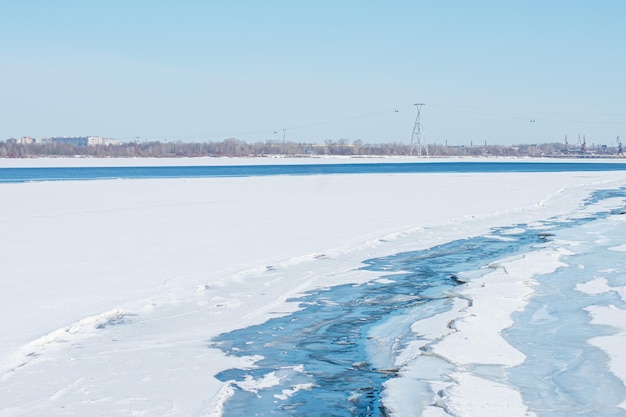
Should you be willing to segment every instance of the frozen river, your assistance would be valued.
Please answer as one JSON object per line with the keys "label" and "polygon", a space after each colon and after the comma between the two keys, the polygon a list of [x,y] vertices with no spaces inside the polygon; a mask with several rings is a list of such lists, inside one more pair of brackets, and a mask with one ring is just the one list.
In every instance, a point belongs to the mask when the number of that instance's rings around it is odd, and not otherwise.
{"label": "frozen river", "polygon": [[357,172],[370,167],[346,168],[350,172],[239,176],[121,178],[25,179],[0,183],[0,298],[0,417],[96,415],[116,416],[361,415],[405,417],[624,415],[626,368],[622,351],[625,327],[626,176],[617,162],[603,170],[601,163],[585,164],[560,172],[532,165],[537,172],[503,170],[462,172]]}

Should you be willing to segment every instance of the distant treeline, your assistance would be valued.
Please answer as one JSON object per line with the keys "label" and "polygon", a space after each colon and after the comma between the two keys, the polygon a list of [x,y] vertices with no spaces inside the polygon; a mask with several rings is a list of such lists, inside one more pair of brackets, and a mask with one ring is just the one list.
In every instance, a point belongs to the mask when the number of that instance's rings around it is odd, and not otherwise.
{"label": "distant treeline", "polygon": [[[336,155],[391,156],[415,155],[419,153],[409,145],[400,143],[366,144],[359,140],[352,142],[345,140],[334,141],[328,140],[321,144],[313,144],[269,141],[265,142],[249,143],[236,139],[227,139],[219,142],[175,142],[163,141],[122,143],[117,145],[78,146],[58,143],[27,144],[15,143],[11,141],[0,142],[0,157],[5,158],[63,157],[72,156],[97,157],[191,157],[221,156],[238,157],[271,155],[308,156]],[[453,156],[507,156],[511,157],[540,156],[616,156],[621,149],[606,147],[590,148],[582,149],[559,143],[507,146],[499,145],[471,146],[449,146],[434,144],[428,144],[427,154],[434,157]],[[422,149],[421,155],[426,156],[426,150]]]}

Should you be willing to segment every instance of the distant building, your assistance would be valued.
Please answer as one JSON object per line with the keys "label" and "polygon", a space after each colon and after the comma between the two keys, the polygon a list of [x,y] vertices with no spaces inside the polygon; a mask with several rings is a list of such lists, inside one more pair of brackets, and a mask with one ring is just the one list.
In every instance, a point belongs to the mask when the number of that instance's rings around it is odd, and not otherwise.
{"label": "distant building", "polygon": [[24,144],[31,144],[36,143],[36,140],[34,138],[30,137],[21,137],[17,142],[17,143]]}
{"label": "distant building", "polygon": [[8,143],[11,144],[31,144],[36,143],[36,139],[35,139],[31,137],[23,137],[19,139],[11,138],[5,141]]}
{"label": "distant building", "polygon": [[119,145],[120,143],[118,140],[110,138],[103,138],[96,136],[87,136],[85,137],[55,137],[49,138],[49,141],[53,143],[66,144],[76,146],[86,146],[109,145]]}
{"label": "distant building", "polygon": [[52,137],[51,139],[50,137],[50,142],[58,144],[64,144],[76,146],[88,146],[88,137]]}
{"label": "distant building", "polygon": [[101,138],[101,145],[111,146],[120,145],[121,143],[119,140],[111,138]]}

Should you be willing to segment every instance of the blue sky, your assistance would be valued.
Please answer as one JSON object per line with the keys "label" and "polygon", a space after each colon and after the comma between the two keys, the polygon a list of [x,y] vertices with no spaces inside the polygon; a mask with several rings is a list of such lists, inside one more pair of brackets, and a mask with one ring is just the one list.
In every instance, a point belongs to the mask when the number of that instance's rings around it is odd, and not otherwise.
{"label": "blue sky", "polygon": [[281,139],[284,128],[288,140],[310,142],[345,139],[369,142],[410,142],[417,102],[423,103],[422,120],[426,142],[455,145],[537,143],[563,141],[566,134],[571,144],[584,134],[588,143],[614,144],[618,134],[626,141],[626,24],[626,1],[531,0],[527,1],[310,1],[183,1],[29,1],[0,0],[0,140],[24,136],[96,135],[121,139],[205,141],[234,137],[250,142]]}

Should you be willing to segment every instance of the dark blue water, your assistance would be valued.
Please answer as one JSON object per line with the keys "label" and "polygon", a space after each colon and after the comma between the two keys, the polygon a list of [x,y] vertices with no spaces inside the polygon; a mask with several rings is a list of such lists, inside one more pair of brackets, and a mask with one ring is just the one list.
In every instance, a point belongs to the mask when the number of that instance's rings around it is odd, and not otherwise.
{"label": "dark blue water", "polygon": [[[506,242],[480,237],[452,242],[423,251],[404,253],[393,256],[365,261],[364,269],[376,271],[412,271],[408,273],[397,273],[387,276],[393,283],[372,282],[361,285],[342,285],[326,290],[311,291],[295,301],[299,302],[301,310],[289,316],[272,319],[263,324],[242,329],[219,336],[211,344],[230,355],[243,356],[258,355],[263,356],[254,369],[231,369],[216,376],[223,381],[244,381],[248,378],[260,379],[272,372],[282,378],[280,385],[254,392],[238,389],[236,395],[228,401],[224,416],[260,416],[273,415],[324,416],[384,416],[380,395],[383,382],[393,376],[394,370],[372,368],[366,351],[367,329],[383,318],[406,309],[445,298],[445,292],[458,284],[453,277],[459,268],[478,268],[488,259],[496,259],[541,240],[535,232],[512,242]],[[282,391],[298,384],[311,384],[313,388],[300,391],[286,400],[278,399]],[[293,371],[298,365],[304,365],[303,371]]]}
{"label": "dark blue water", "polygon": [[[211,341],[210,346],[222,350],[229,355],[243,357],[255,355],[262,357],[252,369],[231,369],[216,375],[221,381],[230,383],[236,393],[225,403],[224,416],[386,416],[387,412],[381,402],[383,383],[396,375],[397,369],[376,369],[368,356],[368,330],[384,319],[411,309],[423,308],[425,318],[446,310],[445,300],[449,291],[459,284],[456,273],[466,271],[476,271],[497,260],[518,253],[522,253],[544,243],[550,237],[524,225],[493,229],[490,235],[454,241],[425,250],[403,253],[365,261],[363,269],[386,272],[386,280],[357,285],[342,285],[322,290],[311,291],[294,300],[302,309],[288,316],[272,319],[262,324],[223,334]],[[622,211],[618,209],[571,221],[547,221],[542,225],[553,233],[564,228],[573,228]],[[399,343],[406,344],[419,338],[408,326],[396,330],[395,338]],[[626,189],[598,191],[585,204],[590,204],[606,198],[625,195]],[[277,382],[273,386],[251,389],[245,382],[260,380],[272,374]],[[533,357],[539,360],[553,360],[549,351],[536,353]],[[510,229],[526,229],[523,233],[509,234]],[[567,401],[576,402],[575,396]]]}
{"label": "dark blue water", "polygon": [[109,179],[186,178],[267,176],[284,175],[356,174],[427,173],[473,173],[496,172],[562,172],[585,171],[626,171],[626,163],[518,162],[426,162],[424,163],[375,163],[329,164],[267,165],[207,166],[107,167],[16,168],[0,168],[0,183],[15,183],[37,181],[83,180]]}

